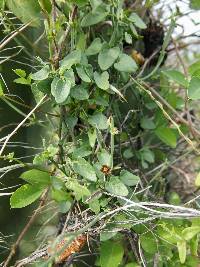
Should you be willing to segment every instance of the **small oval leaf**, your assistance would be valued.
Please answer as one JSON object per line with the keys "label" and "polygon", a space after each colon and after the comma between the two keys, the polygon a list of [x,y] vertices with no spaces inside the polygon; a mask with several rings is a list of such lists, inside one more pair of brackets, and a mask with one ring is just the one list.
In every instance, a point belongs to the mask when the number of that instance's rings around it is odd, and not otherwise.
{"label": "small oval leaf", "polygon": [[125,54],[122,54],[119,58],[119,62],[118,62],[114,64],[115,69],[116,69],[121,72],[125,72],[132,73],[136,71],[138,67],[135,61],[129,56]]}
{"label": "small oval leaf", "polygon": [[51,84],[51,92],[54,97],[55,97],[55,101],[59,104],[60,104],[66,101],[69,95],[71,86],[71,82],[68,80],[63,80],[59,78],[56,77]]}
{"label": "small oval leaf", "polygon": [[42,69],[35,73],[31,74],[31,78],[34,80],[37,80],[38,81],[47,79],[50,71],[49,66],[44,66]]}
{"label": "small oval leaf", "polygon": [[128,171],[124,170],[123,169],[120,173],[120,179],[125,185],[130,186],[134,186],[138,184],[140,180],[141,179],[137,176]]}
{"label": "small oval leaf", "polygon": [[102,70],[106,70],[112,66],[118,57],[120,53],[120,51],[119,47],[113,47],[115,48],[105,49],[104,49],[99,53],[98,58],[98,63],[100,67]]}
{"label": "small oval leaf", "polygon": [[127,188],[120,180],[117,176],[112,176],[108,182],[106,182],[105,187],[106,190],[112,194],[120,196],[127,196],[128,194],[128,190]]}
{"label": "small oval leaf", "polygon": [[99,72],[94,72],[94,79],[96,83],[96,84],[100,89],[105,90],[109,89],[109,75],[107,71],[106,71],[101,74],[97,73]]}
{"label": "small oval leaf", "polygon": [[44,189],[44,188],[39,187],[34,185],[25,184],[16,190],[12,195],[10,199],[10,202],[11,208],[21,208],[25,207],[29,205],[38,199],[41,195]]}
{"label": "small oval leaf", "polygon": [[47,185],[50,184],[50,176],[47,172],[35,169],[31,170],[30,170],[23,173],[20,177],[21,178],[27,182],[34,185],[35,184]]}
{"label": "small oval leaf", "polygon": [[83,158],[78,158],[73,164],[73,168],[76,173],[77,173],[88,180],[91,181],[95,182],[97,179],[96,174],[92,165]]}

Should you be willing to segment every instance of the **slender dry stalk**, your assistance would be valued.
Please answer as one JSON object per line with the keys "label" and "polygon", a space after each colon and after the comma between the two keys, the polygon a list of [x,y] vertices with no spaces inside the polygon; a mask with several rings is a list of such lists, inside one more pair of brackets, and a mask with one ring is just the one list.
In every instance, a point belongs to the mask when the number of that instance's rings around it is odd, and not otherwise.
{"label": "slender dry stalk", "polygon": [[16,29],[13,33],[13,34],[3,41],[4,42],[0,44],[0,51],[12,40],[20,33],[26,29],[32,22],[33,21],[31,21],[27,23],[18,29]]}
{"label": "slender dry stalk", "polygon": [[[0,156],[1,156],[8,142],[13,135],[16,134],[16,133],[19,129],[26,121],[35,111],[42,103],[46,97],[46,95],[42,97],[42,98],[37,104],[28,114],[17,126],[10,134],[6,136],[4,143],[0,151]],[[2,140],[1,138],[0,142]]]}

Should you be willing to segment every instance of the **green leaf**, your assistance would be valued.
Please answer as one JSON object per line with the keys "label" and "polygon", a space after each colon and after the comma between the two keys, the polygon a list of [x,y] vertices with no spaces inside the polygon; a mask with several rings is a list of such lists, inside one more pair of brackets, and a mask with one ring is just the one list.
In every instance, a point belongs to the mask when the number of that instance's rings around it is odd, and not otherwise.
{"label": "green leaf", "polygon": [[106,181],[105,188],[106,190],[111,193],[119,196],[127,196],[128,194],[128,190],[126,186],[120,181],[119,177],[115,176],[111,176],[109,181],[107,183]]}
{"label": "green leaf", "polygon": [[91,82],[91,80],[89,76],[87,74],[84,68],[85,67],[80,66],[78,67],[76,67],[77,73],[79,77],[80,77],[82,81],[89,83]]}
{"label": "green leaf", "polygon": [[134,12],[129,16],[128,20],[134,23],[134,25],[141,29],[146,29],[147,27],[143,20],[135,13]]}
{"label": "green leaf", "polygon": [[102,166],[103,165],[110,166],[111,168],[112,161],[112,157],[110,153],[104,149],[102,149],[101,152],[100,151],[97,155],[98,160]]}
{"label": "green leaf", "polygon": [[98,63],[100,67],[102,70],[106,70],[112,66],[119,56],[120,52],[120,51],[119,47],[113,47],[115,48],[105,49],[104,49],[99,53],[98,58]]}
{"label": "green leaf", "polygon": [[133,157],[134,155],[133,150],[132,152],[132,148],[128,148],[124,150],[123,154],[124,158],[129,159]]}
{"label": "green leaf", "polygon": [[96,95],[94,100],[95,104],[100,105],[103,107],[108,107],[109,105],[109,96],[104,94],[102,97],[101,93],[97,92],[97,95]]}
{"label": "green leaf", "polygon": [[64,71],[61,77],[62,77],[62,79],[67,81],[71,83],[71,87],[75,86],[76,85],[74,72],[72,68],[68,70],[66,70]]}
{"label": "green leaf", "polygon": [[14,80],[14,82],[18,84],[29,85],[31,84],[31,81],[25,78],[21,77]]}
{"label": "green leaf", "polygon": [[180,205],[181,204],[181,200],[179,195],[175,192],[170,192],[169,198],[168,202],[169,200],[169,204],[176,205]]}
{"label": "green leaf", "polygon": [[89,208],[96,214],[98,214],[100,211],[100,204],[98,199],[94,199],[94,200],[89,202]]}
{"label": "green leaf", "polygon": [[0,9],[4,10],[5,6],[5,0],[0,0]]}
{"label": "green leaf", "polygon": [[193,100],[199,100],[200,98],[200,78],[196,77],[192,77],[192,78],[189,84],[188,91],[188,97]]}
{"label": "green leaf", "polygon": [[151,119],[147,117],[143,117],[140,122],[142,128],[145,129],[149,129],[149,130],[157,128],[156,127],[156,126],[152,119]]}
{"label": "green leaf", "polygon": [[97,136],[96,129],[92,129],[88,131],[88,133],[89,143],[92,148],[94,147],[96,142]]}
{"label": "green leaf", "polygon": [[40,91],[38,89],[35,85],[35,83],[31,85],[31,90],[33,95],[36,102],[37,104],[41,99],[43,96],[44,98],[44,94]]}
{"label": "green leaf", "polygon": [[125,185],[129,186],[133,186],[137,185],[140,181],[140,178],[137,176],[128,171],[124,170],[123,169],[120,173],[120,179]]}
{"label": "green leaf", "polygon": [[53,176],[50,177],[51,183],[51,185],[53,189],[58,190],[62,189],[64,185],[64,181],[60,178]]}
{"label": "green leaf", "polygon": [[121,262],[123,257],[124,251],[122,244],[121,244],[116,241],[115,242],[113,241],[107,240],[109,241],[103,242],[101,243],[100,252],[100,261],[101,267],[117,267],[119,266]]}
{"label": "green leaf", "polygon": [[200,0],[190,0],[190,7],[196,10],[199,10],[200,8]]}
{"label": "green leaf", "polygon": [[125,39],[126,43],[131,44],[132,44],[132,36],[126,32],[125,33]]}
{"label": "green leaf", "polygon": [[86,55],[88,56],[95,55],[99,53],[102,47],[101,39],[99,38],[95,38],[97,39],[94,39],[92,43],[90,45],[86,50]]}
{"label": "green leaf", "polygon": [[165,225],[161,225],[160,229],[159,227],[158,230],[158,236],[160,236],[162,240],[166,241],[170,243],[175,244],[183,239],[175,232],[174,228],[170,227],[171,228],[167,228]]}
{"label": "green leaf", "polygon": [[87,35],[82,32],[80,32],[77,38],[76,49],[81,51],[84,52],[86,47],[86,43]]}
{"label": "green leaf", "polygon": [[154,155],[153,151],[146,147],[144,147],[140,150],[141,156],[141,158],[146,161],[150,163],[154,163],[155,159],[155,155]]}
{"label": "green leaf", "polygon": [[51,91],[51,87],[52,79],[48,79],[40,81],[39,81],[32,84],[31,87],[33,90],[37,90],[41,92],[46,94],[50,94]]}
{"label": "green leaf", "polygon": [[88,156],[93,152],[91,151],[89,146],[85,144],[85,145],[80,146],[82,147],[76,148],[73,152],[73,158],[77,158],[80,157],[82,158]]}
{"label": "green leaf", "polygon": [[38,81],[47,79],[50,71],[50,69],[48,65],[45,66],[40,70],[37,72],[33,74],[31,74],[31,78],[34,80]]}
{"label": "green leaf", "polygon": [[66,192],[60,189],[52,189],[51,194],[52,199],[53,199],[57,202],[67,201],[71,199],[70,198],[69,193]]}
{"label": "green leaf", "polygon": [[[198,256],[198,252],[199,242],[199,238],[197,234],[191,241],[190,239],[190,250],[192,255],[197,256]],[[195,267],[197,265],[193,266]]]}
{"label": "green leaf", "polygon": [[188,70],[190,75],[192,76],[199,77],[200,79],[200,60],[197,61],[191,65],[190,65]]}
{"label": "green leaf", "polygon": [[97,73],[99,72],[94,72],[94,79],[96,83],[99,88],[105,90],[109,89],[109,75],[107,71],[106,71],[101,74]]}
{"label": "green leaf", "polygon": [[130,28],[132,33],[135,38],[138,38],[139,36],[135,27],[132,22],[131,24],[130,22]]}
{"label": "green leaf", "polygon": [[90,124],[94,127],[100,130],[104,130],[108,128],[107,117],[101,113],[97,113],[93,115],[88,118],[88,120],[89,124]]}
{"label": "green leaf", "polygon": [[75,50],[73,51],[69,54],[62,60],[60,61],[61,73],[64,70],[69,69],[74,65],[79,64],[81,60],[81,51],[79,50]]}
{"label": "green leaf", "polygon": [[86,179],[93,182],[96,182],[97,179],[95,171],[92,165],[83,158],[78,158],[75,162],[74,160],[73,167],[74,171]]}
{"label": "green leaf", "polygon": [[188,241],[198,234],[200,233],[200,226],[190,226],[192,227],[188,227],[183,230],[181,236],[184,240]]}
{"label": "green leaf", "polygon": [[91,195],[91,194],[87,187],[79,184],[77,180],[70,180],[65,183],[66,188],[73,191],[75,196],[77,200],[79,200],[83,197],[87,197]]}
{"label": "green leaf", "polygon": [[1,79],[0,81],[0,97],[3,96],[4,96],[3,83]]}
{"label": "green leaf", "polygon": [[78,119],[78,118],[73,116],[67,116],[65,120],[67,125],[69,128],[69,129],[74,130],[72,129],[76,126]]}
{"label": "green leaf", "polygon": [[183,264],[185,263],[186,257],[186,241],[182,240],[182,241],[177,242],[177,246],[179,255],[180,262]]}
{"label": "green leaf", "polygon": [[58,203],[59,209],[59,210],[61,213],[65,213],[65,214],[70,210],[71,206],[71,202],[69,201],[62,201]]}
{"label": "green leaf", "polygon": [[102,4],[102,0],[90,0],[90,4],[92,8],[92,10],[94,10]]}
{"label": "green leaf", "polygon": [[28,171],[27,171],[22,174],[21,174],[20,178],[21,178],[27,182],[34,185],[34,184],[43,185],[49,185],[50,183],[50,176],[48,172],[47,174],[47,172],[35,169],[33,169]]}
{"label": "green leaf", "polygon": [[195,185],[196,187],[200,187],[200,174],[199,172],[195,180]]}
{"label": "green leaf", "polygon": [[23,207],[27,206],[37,200],[41,195],[44,189],[35,185],[32,185],[26,184],[17,189],[12,195],[10,199],[10,202],[11,208],[23,208]]}
{"label": "green leaf", "polygon": [[51,13],[52,7],[50,0],[38,0],[39,4],[40,4],[41,8],[49,13]]}
{"label": "green leaf", "polygon": [[30,25],[33,26],[39,26],[40,24],[40,13],[41,9],[39,4],[38,1],[34,0],[6,0],[6,5],[8,6],[9,10],[13,12],[23,23],[27,23],[31,21],[32,21]]}
{"label": "green leaf", "polygon": [[188,86],[188,82],[185,76],[180,72],[176,70],[165,70],[167,71],[162,71],[164,75],[165,75],[170,79],[183,86],[186,87]]}
{"label": "green leaf", "polygon": [[104,20],[108,14],[109,13],[100,6],[98,7],[93,11],[84,16],[81,22],[81,26],[84,27],[88,27],[96,24]]}
{"label": "green leaf", "polygon": [[136,71],[138,67],[136,63],[132,58],[132,57],[129,56],[125,54],[121,54],[119,58],[119,62],[115,63],[114,65],[115,69],[116,69],[121,72],[125,72],[132,73]]}
{"label": "green leaf", "polygon": [[145,252],[149,253],[150,254],[155,254],[158,250],[157,243],[155,238],[153,234],[148,232],[149,233],[143,234],[141,235],[140,238],[141,245]]}
{"label": "green leaf", "polygon": [[88,65],[84,66],[84,69],[88,77],[92,80],[93,78],[93,68],[91,64],[86,64]]}
{"label": "green leaf", "polygon": [[89,98],[88,90],[87,89],[85,85],[81,84],[82,85],[78,85],[72,88],[70,94],[72,97],[78,100],[85,100]]}
{"label": "green leaf", "polygon": [[71,82],[69,81],[65,81],[57,77],[52,81],[51,86],[51,92],[54,97],[55,97],[55,101],[59,104],[60,104],[66,101],[69,95],[71,86]]}
{"label": "green leaf", "polygon": [[100,235],[100,241],[106,241],[110,239],[116,235],[117,233],[118,232],[110,231],[111,232],[108,231],[106,232],[101,232]]}
{"label": "green leaf", "polygon": [[26,76],[26,72],[24,70],[20,69],[14,69],[16,70],[12,70],[20,77],[21,77],[25,78]]}
{"label": "green leaf", "polygon": [[177,142],[175,133],[174,132],[172,129],[165,127],[160,127],[155,130],[155,134],[156,134],[158,138],[166,144],[172,147],[173,148],[177,147],[176,146],[176,142]]}

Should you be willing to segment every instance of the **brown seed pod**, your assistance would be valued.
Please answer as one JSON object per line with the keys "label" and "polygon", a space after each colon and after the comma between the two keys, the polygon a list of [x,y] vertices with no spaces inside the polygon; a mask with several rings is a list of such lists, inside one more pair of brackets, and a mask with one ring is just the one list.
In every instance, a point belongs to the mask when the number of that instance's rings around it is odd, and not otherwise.
{"label": "brown seed pod", "polygon": [[111,168],[109,166],[105,165],[103,165],[101,169],[101,173],[102,172],[106,175],[110,174],[111,172]]}
{"label": "brown seed pod", "polygon": [[95,110],[97,107],[97,105],[95,104],[91,104],[90,106],[89,104],[89,109]]}
{"label": "brown seed pod", "polygon": [[132,50],[131,53],[131,57],[135,60],[138,65],[142,66],[144,64],[145,60],[145,59],[142,54],[135,50]]}
{"label": "brown seed pod", "polygon": [[60,249],[61,250],[61,254],[57,257],[55,262],[57,263],[61,263],[65,261],[73,254],[80,251],[83,247],[85,244],[87,239],[86,235],[81,235],[76,238],[76,239],[72,241],[70,245],[62,251],[62,250],[67,243],[69,239],[65,238],[59,242],[56,246],[55,250],[54,252],[50,246],[48,249],[48,254],[51,255],[56,254],[54,253],[59,253]]}

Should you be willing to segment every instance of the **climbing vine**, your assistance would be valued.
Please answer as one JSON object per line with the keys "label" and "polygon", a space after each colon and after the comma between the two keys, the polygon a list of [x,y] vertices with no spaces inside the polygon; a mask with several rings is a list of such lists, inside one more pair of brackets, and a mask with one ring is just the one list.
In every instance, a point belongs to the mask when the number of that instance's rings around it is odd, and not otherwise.
{"label": "climbing vine", "polygon": [[[2,266],[26,266],[33,263],[37,266],[82,266],[81,261],[88,266],[115,267],[158,266],[186,266],[197,267],[199,263],[198,253],[199,249],[200,219],[199,205],[195,198],[182,204],[179,194],[168,190],[169,182],[167,177],[175,162],[188,153],[199,154],[199,139],[200,131],[194,113],[194,103],[200,99],[200,60],[188,66],[187,61],[180,52],[181,44],[175,35],[180,13],[178,9],[172,12],[166,25],[152,11],[158,1],[149,1],[53,0],[1,0],[1,24],[6,35],[0,44],[0,51],[4,52],[5,46],[15,39],[19,45],[17,54],[26,48],[27,36],[23,33],[29,28],[29,34],[37,29],[40,35],[32,52],[32,68],[18,68],[13,70],[16,77],[13,82],[30,90],[34,97],[35,107],[28,106],[15,96],[6,92],[6,84],[2,78],[0,86],[0,99],[24,118],[9,134],[1,138],[0,160],[10,164],[3,171],[23,168],[16,184],[22,183],[10,197],[10,205],[12,209],[23,208],[37,201],[40,205],[34,212],[5,259]],[[40,215],[40,211],[51,204],[58,217],[57,230],[37,250],[23,258],[15,259],[16,251],[29,228]],[[30,127],[40,128],[35,137],[43,148],[28,162],[18,158],[8,145],[12,138],[25,123]],[[179,68],[166,62],[170,51],[174,51]],[[199,9],[199,1],[191,1],[187,8],[193,10]],[[91,256],[82,257],[81,251],[85,249]],[[198,175],[195,184],[197,192],[200,184]],[[21,108],[31,109],[26,114]],[[23,23],[17,28],[13,28],[16,24]],[[14,24],[12,16],[16,16]],[[41,45],[45,52],[41,53]],[[27,48],[26,54],[31,54]]]}

